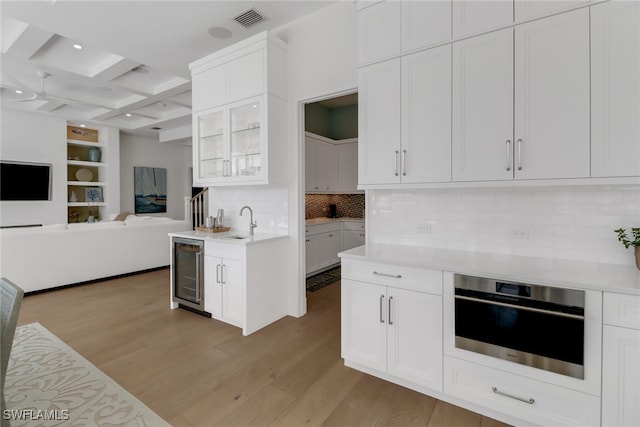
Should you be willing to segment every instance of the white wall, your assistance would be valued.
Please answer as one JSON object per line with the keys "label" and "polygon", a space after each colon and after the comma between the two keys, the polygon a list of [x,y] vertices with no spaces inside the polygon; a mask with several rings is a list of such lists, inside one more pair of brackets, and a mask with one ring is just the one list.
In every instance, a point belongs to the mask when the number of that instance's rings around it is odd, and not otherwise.
{"label": "white wall", "polygon": [[[367,242],[372,243],[388,243],[551,258],[633,265],[635,262],[632,249],[626,249],[617,239],[614,229],[640,226],[640,186],[569,186],[563,187],[427,190],[376,190],[367,192]],[[510,236],[515,231],[529,231],[528,239],[515,239]],[[425,232],[425,225],[430,226],[432,232]]]}
{"label": "white wall", "polygon": [[66,120],[55,118],[49,116],[6,109],[1,110],[0,156],[1,160],[48,163],[52,164],[52,201],[16,202],[0,202],[0,225],[4,226],[38,224],[67,223],[66,178],[67,171],[66,160]]}
{"label": "white wall", "polygon": [[288,136],[290,173],[288,187],[288,196],[290,248],[289,258],[291,267],[284,278],[290,284],[289,303],[289,314],[296,316],[306,314],[306,299],[304,279],[304,236],[301,236],[304,218],[304,194],[300,187],[301,163],[305,160],[301,149],[303,138],[304,125],[301,114],[301,107],[303,103],[357,89],[357,22],[355,10],[355,2],[339,2],[315,13],[280,28],[274,32],[288,43],[288,63],[287,74],[290,123]]}
{"label": "white wall", "polygon": [[120,139],[120,208],[122,212],[134,212],[135,207],[134,198],[134,166],[167,168],[167,212],[153,215],[170,217],[176,219],[184,219],[184,196],[191,196],[190,168],[192,164],[192,154],[191,147],[175,144],[161,143],[145,137],[121,134]]}

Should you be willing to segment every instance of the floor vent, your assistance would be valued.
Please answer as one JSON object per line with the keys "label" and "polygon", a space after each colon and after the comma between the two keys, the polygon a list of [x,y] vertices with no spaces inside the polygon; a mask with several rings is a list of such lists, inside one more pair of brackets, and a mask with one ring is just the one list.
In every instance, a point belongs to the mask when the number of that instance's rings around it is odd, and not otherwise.
{"label": "floor vent", "polygon": [[233,18],[233,20],[237,22],[245,28],[249,28],[266,19],[266,18],[254,9],[252,8]]}

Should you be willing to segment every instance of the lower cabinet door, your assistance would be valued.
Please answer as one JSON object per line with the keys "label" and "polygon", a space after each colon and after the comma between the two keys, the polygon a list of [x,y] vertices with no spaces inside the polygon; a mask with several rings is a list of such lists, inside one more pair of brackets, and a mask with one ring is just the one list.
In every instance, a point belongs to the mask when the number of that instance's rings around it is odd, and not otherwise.
{"label": "lower cabinet door", "polygon": [[244,273],[243,261],[224,258],[220,266],[221,286],[221,320],[241,327],[244,323],[244,302],[243,271]]}
{"label": "lower cabinet door", "polygon": [[399,289],[388,288],[387,310],[388,326],[388,373],[401,378],[442,392],[442,357],[442,296]]}
{"label": "lower cabinet door", "polygon": [[602,426],[640,426],[640,330],[603,325],[603,370],[602,409]]}
{"label": "lower cabinet door", "polygon": [[215,318],[220,318],[222,310],[221,297],[220,299],[221,292],[219,274],[219,266],[222,261],[220,258],[211,256],[205,255],[204,272],[204,310],[209,313]]}
{"label": "lower cabinet door", "polygon": [[342,279],[342,296],[341,316],[342,332],[341,337],[342,357],[347,361],[354,362],[381,371],[386,371],[387,346],[387,328],[386,321],[387,317],[386,287],[372,284]]}

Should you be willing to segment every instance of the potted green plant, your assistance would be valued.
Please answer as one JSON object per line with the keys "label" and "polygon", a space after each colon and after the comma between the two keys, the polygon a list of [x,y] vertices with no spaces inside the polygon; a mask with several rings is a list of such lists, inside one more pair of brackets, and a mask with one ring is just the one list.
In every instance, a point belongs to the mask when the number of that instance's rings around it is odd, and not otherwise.
{"label": "potted green plant", "polygon": [[640,268],[640,227],[631,227],[631,233],[632,237],[631,239],[628,237],[625,229],[621,228],[614,230],[618,236],[618,240],[626,247],[624,248],[629,248],[629,246],[633,246],[635,251],[636,265],[639,270]]}

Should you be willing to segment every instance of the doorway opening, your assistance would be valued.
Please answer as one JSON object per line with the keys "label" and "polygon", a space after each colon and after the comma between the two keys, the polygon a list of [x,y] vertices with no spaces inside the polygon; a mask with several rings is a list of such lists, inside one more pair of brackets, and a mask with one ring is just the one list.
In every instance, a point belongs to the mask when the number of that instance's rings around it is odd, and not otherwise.
{"label": "doorway opening", "polygon": [[[359,226],[357,219],[364,221],[365,203],[364,191],[357,190],[358,164],[358,92],[348,92],[304,103],[302,110],[304,129],[301,145],[301,168],[304,204],[304,228],[305,242],[303,251],[305,292],[313,292],[340,279],[340,265],[339,252],[364,243],[364,225]],[[345,228],[345,220],[355,223]]]}

